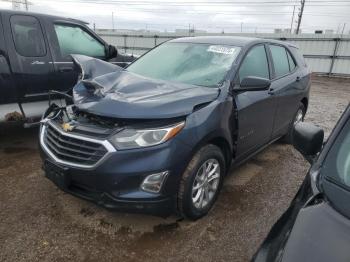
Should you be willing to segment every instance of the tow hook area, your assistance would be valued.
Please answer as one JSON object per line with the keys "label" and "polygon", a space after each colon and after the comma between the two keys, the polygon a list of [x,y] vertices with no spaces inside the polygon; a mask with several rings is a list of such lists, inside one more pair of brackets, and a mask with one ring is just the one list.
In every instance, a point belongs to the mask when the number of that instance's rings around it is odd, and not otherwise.
{"label": "tow hook area", "polygon": [[40,125],[40,122],[27,122],[23,124],[24,128],[29,128],[36,127]]}

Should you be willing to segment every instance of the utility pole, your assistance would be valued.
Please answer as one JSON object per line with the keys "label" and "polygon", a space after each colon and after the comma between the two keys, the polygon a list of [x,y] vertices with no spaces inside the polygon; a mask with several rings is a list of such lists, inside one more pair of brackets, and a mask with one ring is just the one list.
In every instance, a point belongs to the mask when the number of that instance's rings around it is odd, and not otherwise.
{"label": "utility pole", "polygon": [[292,31],[293,29],[293,25],[295,12],[295,7],[296,7],[294,4],[292,17],[290,30],[291,34],[294,32]]}
{"label": "utility pole", "polygon": [[28,11],[28,0],[24,0],[25,10]]}
{"label": "utility pole", "polygon": [[301,6],[300,11],[298,15],[298,22],[297,27],[296,34],[299,34],[300,28],[300,26],[301,22],[304,9],[305,3],[306,0],[301,0]]}
{"label": "utility pole", "polygon": [[18,1],[14,0],[12,0],[12,9],[15,10],[20,10],[20,3]]}
{"label": "utility pole", "polygon": [[112,31],[114,31],[114,12],[112,12]]}
{"label": "utility pole", "polygon": [[347,23],[344,23],[343,28],[341,34],[342,37],[343,35],[345,30],[346,24]]}
{"label": "utility pole", "polygon": [[243,22],[241,22],[240,30],[242,34],[243,28]]}

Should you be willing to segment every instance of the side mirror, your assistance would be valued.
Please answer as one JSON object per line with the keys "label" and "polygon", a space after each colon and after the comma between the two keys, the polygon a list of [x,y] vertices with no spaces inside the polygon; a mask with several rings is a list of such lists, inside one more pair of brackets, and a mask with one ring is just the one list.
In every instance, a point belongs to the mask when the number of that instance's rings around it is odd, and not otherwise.
{"label": "side mirror", "polygon": [[112,58],[117,57],[118,53],[118,52],[115,46],[111,45],[108,45],[106,49],[106,58],[108,59]]}
{"label": "side mirror", "polygon": [[250,76],[243,78],[241,82],[240,83],[240,88],[237,89],[237,91],[255,91],[264,90],[268,89],[271,83],[271,82],[269,79],[251,76]]}
{"label": "side mirror", "polygon": [[310,123],[298,122],[294,127],[292,138],[292,142],[294,147],[311,163],[312,163],[315,157],[321,150],[323,145],[324,135],[324,131],[320,128]]}

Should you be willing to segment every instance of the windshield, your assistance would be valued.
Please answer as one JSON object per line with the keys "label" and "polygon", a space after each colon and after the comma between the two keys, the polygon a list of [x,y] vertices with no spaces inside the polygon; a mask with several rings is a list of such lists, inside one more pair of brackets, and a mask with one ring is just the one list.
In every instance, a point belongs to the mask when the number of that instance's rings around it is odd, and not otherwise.
{"label": "windshield", "polygon": [[350,217],[350,204],[349,206],[350,198],[350,120],[348,120],[337,137],[327,155],[323,163],[321,171],[321,177],[325,178],[322,182],[322,187],[324,192],[330,201],[336,209],[346,216]]}
{"label": "windshield", "polygon": [[323,166],[322,171],[326,176],[330,177],[334,180],[341,184],[350,189],[350,120],[348,120],[329,152],[326,158]]}
{"label": "windshield", "polygon": [[186,43],[165,43],[154,49],[138,59],[127,68],[128,71],[147,77],[152,78],[202,86],[218,86],[224,79],[227,73],[230,69],[240,50],[240,47],[217,45]]}

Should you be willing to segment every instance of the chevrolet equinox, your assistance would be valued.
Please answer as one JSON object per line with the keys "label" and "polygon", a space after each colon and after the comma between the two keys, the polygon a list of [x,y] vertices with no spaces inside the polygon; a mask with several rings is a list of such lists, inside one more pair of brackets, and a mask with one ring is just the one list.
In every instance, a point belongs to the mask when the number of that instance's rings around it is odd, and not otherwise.
{"label": "chevrolet equinox", "polygon": [[44,169],[47,177],[63,190],[111,209],[147,213],[163,216],[175,213],[190,219],[197,219],[207,214],[217,199],[225,176],[231,166],[237,166],[270,144],[279,139],[290,141],[294,124],[302,121],[307,110],[310,85],[310,73],[297,47],[289,43],[265,39],[220,36],[216,37],[195,37],[175,39],[162,44],[146,53],[125,69],[98,59],[80,55],[72,55],[80,74],[77,84],[72,88],[72,102],[66,106],[51,105],[41,120],[40,141]]}

